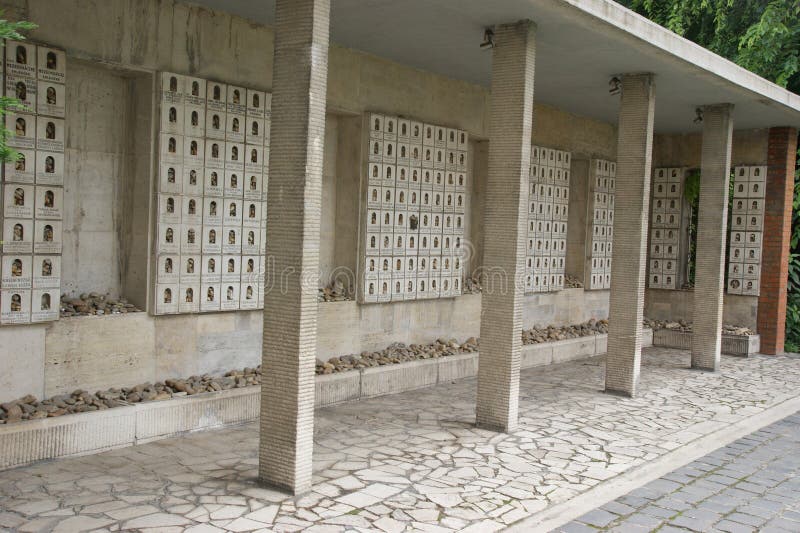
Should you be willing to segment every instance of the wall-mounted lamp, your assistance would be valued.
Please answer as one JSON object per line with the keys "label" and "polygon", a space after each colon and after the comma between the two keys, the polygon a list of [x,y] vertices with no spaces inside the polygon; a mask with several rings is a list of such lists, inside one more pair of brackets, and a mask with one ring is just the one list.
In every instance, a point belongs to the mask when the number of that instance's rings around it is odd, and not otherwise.
{"label": "wall-mounted lamp", "polygon": [[481,49],[490,49],[494,47],[494,34],[492,28],[486,28],[484,32],[484,39],[480,46]]}
{"label": "wall-mounted lamp", "polygon": [[618,77],[614,76],[609,81],[609,95],[616,95],[621,93],[621,81]]}
{"label": "wall-mounted lamp", "polygon": [[695,124],[699,124],[703,122],[703,109],[699,107],[695,109],[695,113],[696,115],[693,121]]}

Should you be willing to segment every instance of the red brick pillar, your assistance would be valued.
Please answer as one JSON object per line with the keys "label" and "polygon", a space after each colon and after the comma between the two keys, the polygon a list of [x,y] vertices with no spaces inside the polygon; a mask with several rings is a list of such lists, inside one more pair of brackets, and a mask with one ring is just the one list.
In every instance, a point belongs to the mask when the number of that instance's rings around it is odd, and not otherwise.
{"label": "red brick pillar", "polygon": [[773,355],[780,354],[784,352],[785,322],[787,298],[789,247],[791,228],[795,163],[798,131],[794,128],[781,127],[769,129],[768,162],[762,253],[761,280],[758,308],[758,332],[761,336],[761,353]]}

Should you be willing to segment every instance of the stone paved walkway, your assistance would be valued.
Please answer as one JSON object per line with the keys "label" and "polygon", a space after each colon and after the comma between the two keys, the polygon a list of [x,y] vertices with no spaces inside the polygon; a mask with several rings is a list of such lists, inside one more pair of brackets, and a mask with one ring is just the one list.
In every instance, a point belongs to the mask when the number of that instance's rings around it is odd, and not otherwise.
{"label": "stone paved walkway", "polygon": [[590,533],[599,531],[632,532],[657,530],[661,533],[700,531],[787,533],[800,531],[800,414],[795,414],[720,449],[585,515],[559,529],[563,533]]}
{"label": "stone paved walkway", "polygon": [[138,530],[143,531],[383,531],[494,531],[591,488],[612,477],[665,454],[729,424],[752,417],[781,402],[800,395],[800,360],[786,357],[723,358],[722,372],[714,374],[688,370],[688,353],[658,348],[645,350],[640,396],[633,400],[602,394],[604,363],[600,358],[523,371],[521,381],[520,428],[509,436],[474,428],[475,380],[322,409],[316,413],[314,491],[299,499],[257,486],[257,425],[200,433],[86,457],[64,459],[0,473],[0,528],[22,531]]}

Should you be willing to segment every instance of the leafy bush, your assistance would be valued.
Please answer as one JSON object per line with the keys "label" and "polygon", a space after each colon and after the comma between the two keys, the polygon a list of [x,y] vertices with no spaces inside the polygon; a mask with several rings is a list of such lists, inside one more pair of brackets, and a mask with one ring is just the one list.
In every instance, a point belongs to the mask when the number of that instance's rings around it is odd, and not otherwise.
{"label": "leafy bush", "polygon": [[[21,32],[31,30],[37,27],[35,24],[23,21],[16,22],[0,19],[0,40],[10,39],[15,40],[21,40],[25,39]],[[7,146],[7,138],[13,134],[9,130],[0,125],[0,162],[14,161],[20,156],[17,152]],[[0,122],[3,118],[8,110],[24,108],[17,99],[8,97],[0,97]],[[0,11],[0,16],[4,15],[1,9]]]}
{"label": "leafy bush", "polygon": [[786,330],[785,345],[786,351],[796,352],[800,351],[800,211],[800,168],[797,168],[795,176],[795,181],[792,220],[792,234],[790,244],[790,250],[787,303]]}

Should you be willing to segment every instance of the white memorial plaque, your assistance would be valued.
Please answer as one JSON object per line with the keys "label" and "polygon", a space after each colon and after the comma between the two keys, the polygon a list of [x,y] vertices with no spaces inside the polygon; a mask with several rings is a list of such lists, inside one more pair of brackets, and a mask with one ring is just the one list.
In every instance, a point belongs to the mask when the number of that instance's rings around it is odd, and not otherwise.
{"label": "white memorial plaque", "polygon": [[14,289],[12,290],[4,290],[0,291],[0,324],[8,325],[17,324],[25,324],[30,323],[30,308],[31,290],[26,290]]}
{"label": "white memorial plaque", "polygon": [[49,220],[61,220],[63,216],[63,202],[64,192],[63,188],[50,186],[36,186],[36,210],[35,215],[36,219]]}
{"label": "white memorial plaque", "polygon": [[64,154],[58,152],[36,151],[36,183],[40,185],[56,185],[61,186],[64,182]]}
{"label": "white memorial plaque", "polygon": [[181,239],[180,250],[181,254],[199,254],[202,249],[202,241],[203,235],[202,224],[181,224]]}
{"label": "white memorial plaque", "polygon": [[226,128],[226,114],[223,110],[208,109],[206,113],[205,124],[205,137],[208,139],[213,139],[223,141],[225,140]]}
{"label": "white memorial plaque", "polygon": [[225,84],[217,82],[207,81],[206,86],[207,90],[206,95],[206,106],[209,110],[225,112],[227,111],[227,87]]}
{"label": "white memorial plaque", "polygon": [[165,104],[183,104],[183,97],[185,78],[184,76],[178,74],[166,72],[161,72],[161,102]]}
{"label": "white memorial plaque", "polygon": [[184,109],[184,114],[183,125],[184,129],[182,133],[188,136],[202,138],[206,136],[205,128],[206,120],[206,112],[205,107],[190,105],[186,105]]}
{"label": "white memorial plaque", "polygon": [[62,239],[61,230],[62,226],[60,222],[53,220],[37,220],[34,224],[34,231],[33,252],[36,254],[61,254]]}
{"label": "white memorial plaque", "polygon": [[32,269],[33,279],[33,288],[38,289],[59,289],[61,277],[61,257],[56,255],[49,256],[41,255],[37,255],[33,257]]}
{"label": "white memorial plaque", "polygon": [[213,225],[207,225],[203,224],[203,231],[202,254],[222,254],[223,230],[221,225],[217,226]]}
{"label": "white memorial plaque", "polygon": [[65,51],[44,46],[38,46],[38,79],[41,81],[65,84],[66,64],[66,56]]}
{"label": "white memorial plaque", "polygon": [[28,254],[32,253],[34,236],[34,225],[32,220],[28,219],[5,219],[3,222],[3,234],[2,251],[7,254]]}
{"label": "white memorial plaque", "polygon": [[206,94],[207,82],[203,79],[188,76],[184,78],[184,103],[187,107],[187,108],[191,106],[197,108],[205,109],[206,105]]}
{"label": "white memorial plaque", "polygon": [[186,284],[180,283],[180,290],[179,313],[196,313],[200,311],[200,302],[199,298],[200,294],[200,283],[194,283]]}
{"label": "white memorial plaque", "polygon": [[63,152],[65,144],[65,124],[64,119],[40,116],[37,117],[36,136],[36,149],[39,150],[57,152]]}
{"label": "white memorial plaque", "polygon": [[18,255],[4,255],[0,264],[0,271],[2,274],[0,278],[0,288],[5,289],[30,289],[32,285],[32,257],[28,255]]}
{"label": "white memorial plaque", "polygon": [[36,323],[54,321],[58,320],[59,316],[60,303],[59,288],[51,288],[49,289],[34,289],[31,293],[31,322]]}
{"label": "white memorial plaque", "polygon": [[[15,161],[9,161],[4,164],[4,181],[9,182],[30,184],[34,183],[36,175],[35,170],[35,164],[38,156],[35,150],[18,150],[19,158]],[[63,162],[61,166],[63,173]]]}
{"label": "white memorial plaque", "polygon": [[169,283],[171,284],[156,284],[155,299],[156,314],[160,315],[167,314],[176,314],[178,311],[178,302],[179,286],[176,284]]}
{"label": "white memorial plaque", "polygon": [[35,188],[33,185],[17,184],[7,184],[2,187],[3,191],[3,215],[8,218],[21,218],[28,219],[33,218],[35,198]]}
{"label": "white memorial plaque", "polygon": [[5,44],[6,70],[6,76],[10,77],[15,76],[35,79],[37,75],[37,49],[36,45],[29,42],[7,40]]}
{"label": "white memorial plaque", "polygon": [[265,97],[265,93],[266,92],[247,88],[246,93],[247,100],[246,111],[248,118],[264,119],[264,109],[266,101]]}
{"label": "white memorial plaque", "polygon": [[220,310],[220,295],[221,287],[219,283],[209,283],[205,282],[201,284],[201,295],[200,310],[203,312],[211,312]]}
{"label": "white memorial plaque", "polygon": [[157,283],[166,284],[170,284],[177,283],[180,277],[180,255],[164,254],[166,255],[160,255],[156,258],[157,276]]}
{"label": "white memorial plaque", "polygon": [[[19,102],[18,106],[21,106],[21,110],[32,113],[37,113],[37,98],[38,84],[34,78],[24,77],[13,75],[8,75],[5,79],[5,94],[9,97],[14,98]],[[63,115],[63,103],[62,105],[62,117]]]}
{"label": "white memorial plaque", "polygon": [[35,115],[12,111],[6,113],[6,127],[12,134],[7,141],[8,146],[17,149],[32,149],[36,148],[36,131],[37,123]]}

